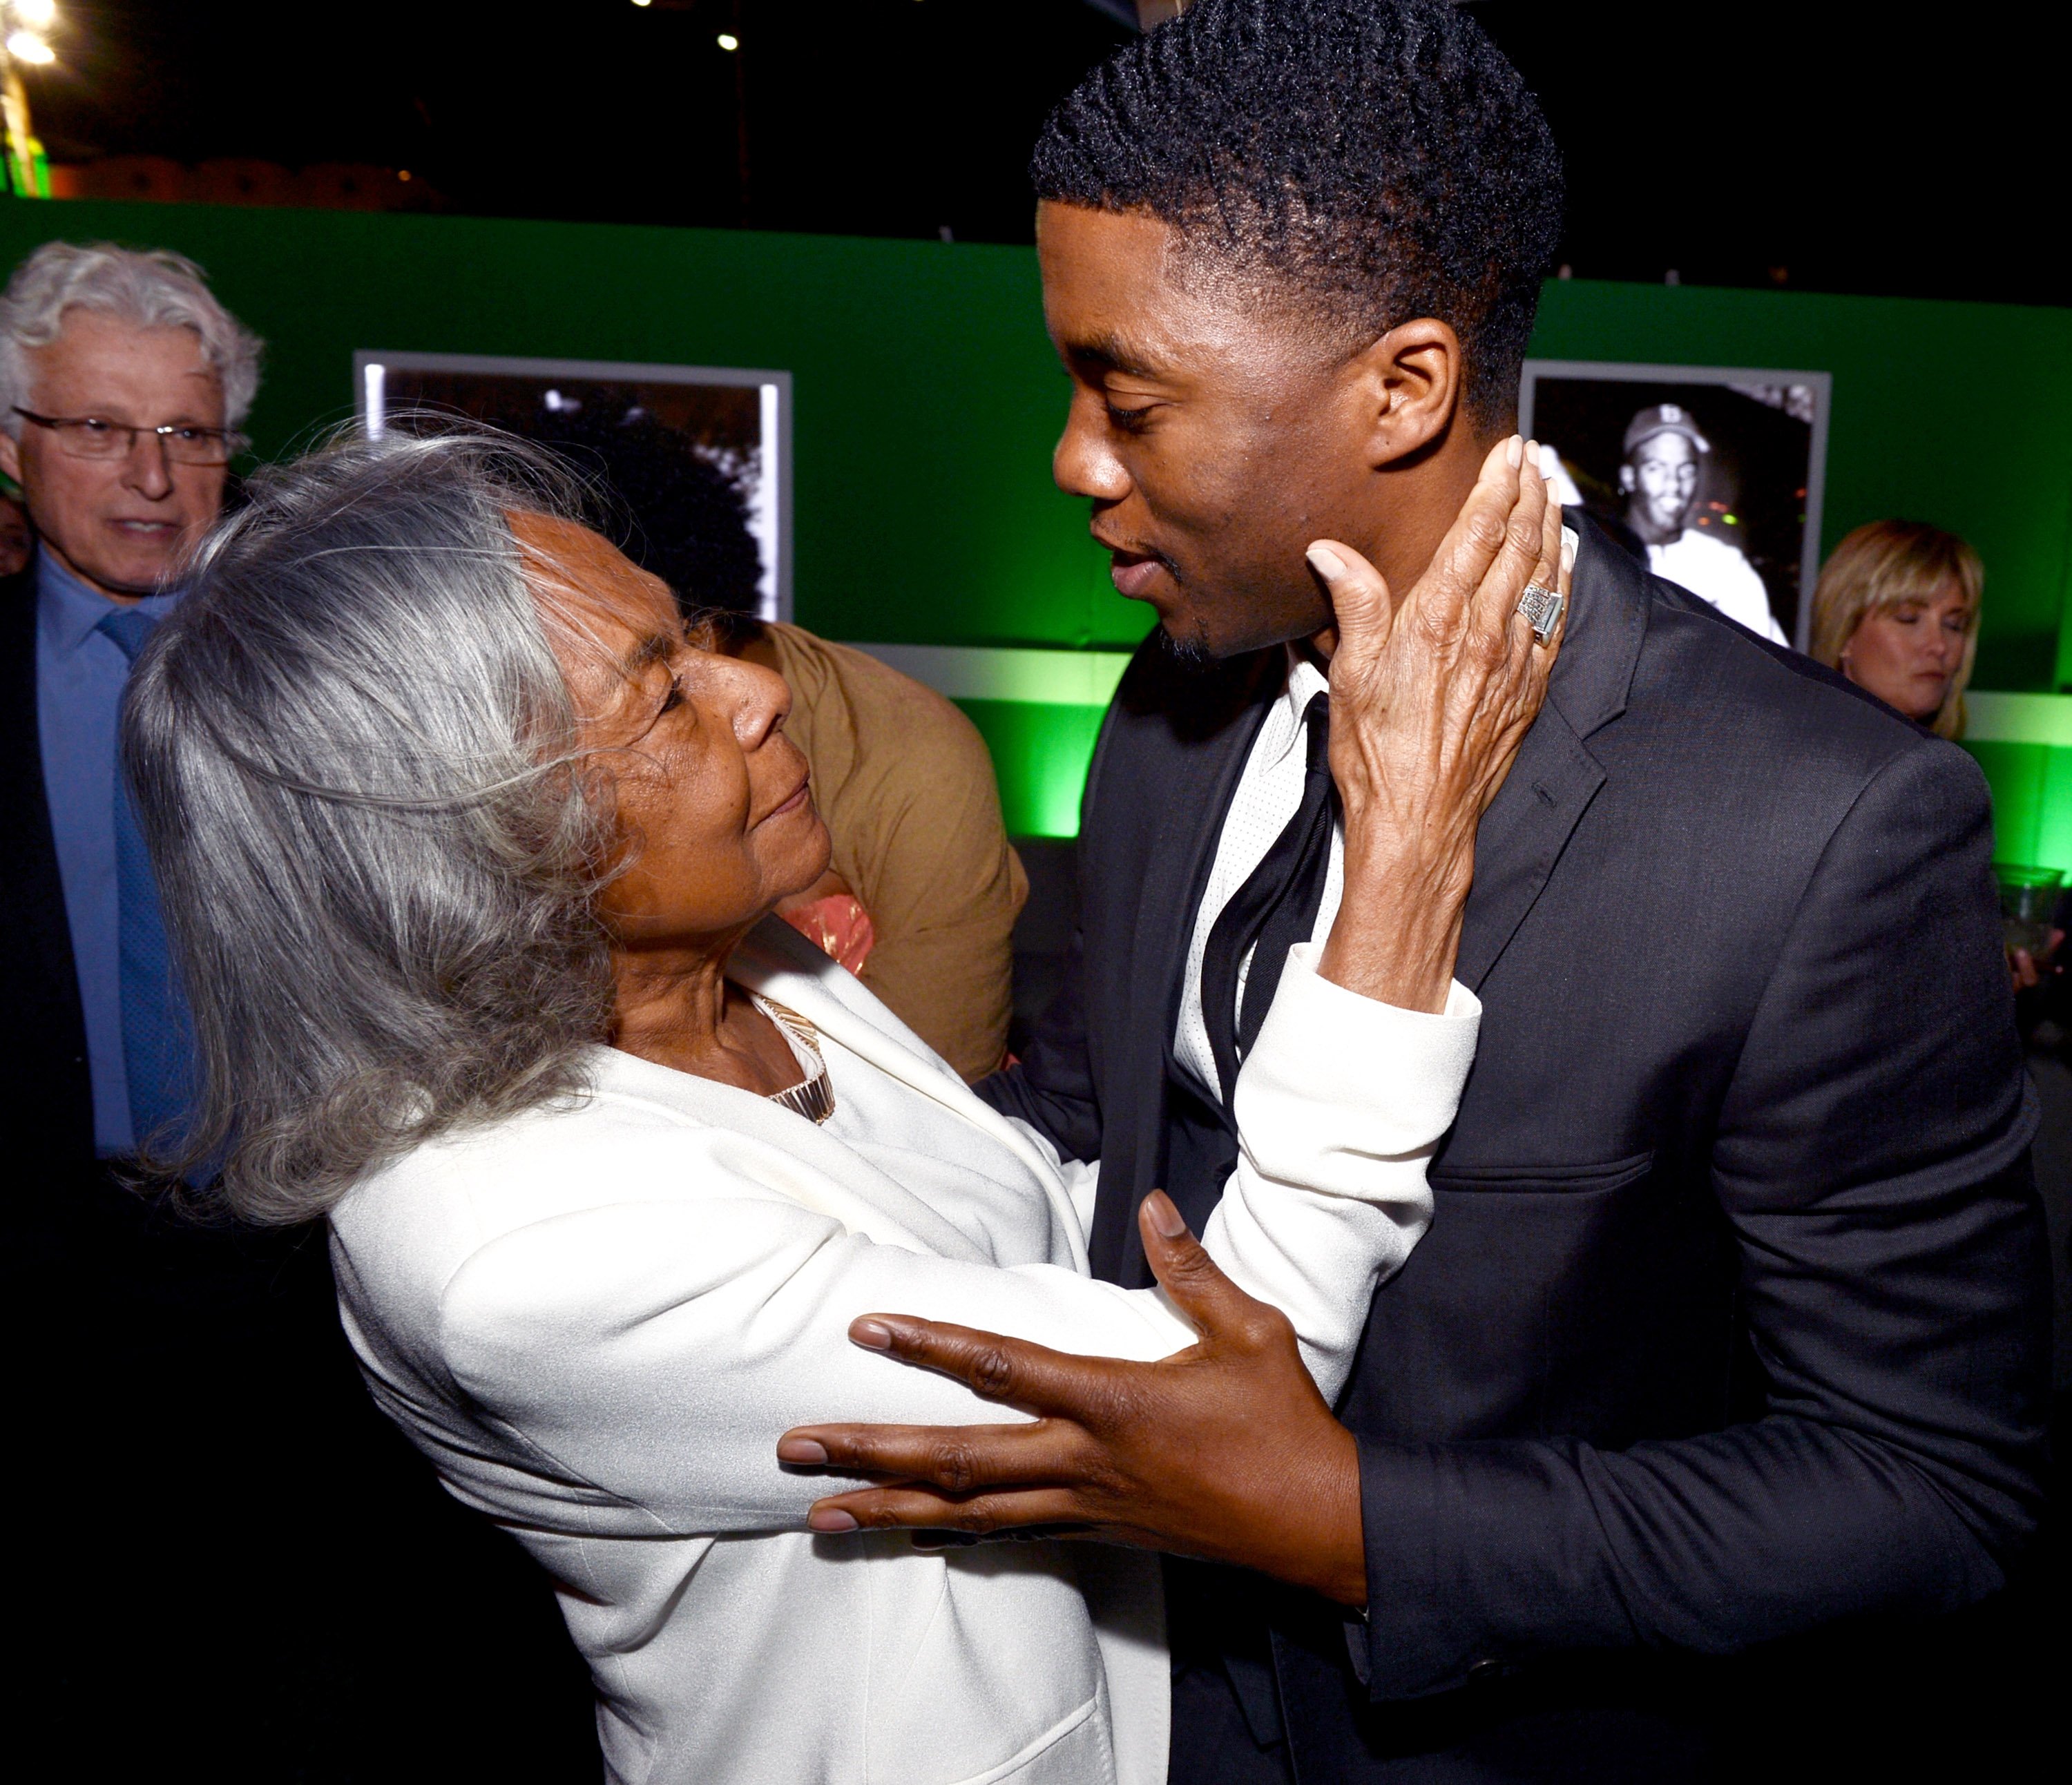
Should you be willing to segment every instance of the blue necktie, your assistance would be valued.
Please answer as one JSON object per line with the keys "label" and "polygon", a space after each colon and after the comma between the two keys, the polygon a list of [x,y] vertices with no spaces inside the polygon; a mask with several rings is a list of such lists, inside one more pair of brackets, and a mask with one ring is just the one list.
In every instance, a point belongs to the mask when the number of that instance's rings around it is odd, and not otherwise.
{"label": "blue necktie", "polygon": [[[187,1012],[174,975],[155,879],[120,765],[114,778],[113,804],[119,917],[119,979],[124,1053],[134,1141],[140,1147],[160,1128],[185,1113],[191,1102],[193,1041]],[[113,640],[132,663],[158,622],[154,618],[133,608],[117,608],[102,618],[97,628]]]}

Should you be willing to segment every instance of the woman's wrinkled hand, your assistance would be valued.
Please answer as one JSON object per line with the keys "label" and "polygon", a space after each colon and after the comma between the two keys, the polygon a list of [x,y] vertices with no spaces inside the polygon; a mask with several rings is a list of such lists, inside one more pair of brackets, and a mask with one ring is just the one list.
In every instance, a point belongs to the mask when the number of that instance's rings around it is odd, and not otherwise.
{"label": "woman's wrinkled hand", "polygon": [[870,1315],[851,1325],[855,1341],[966,1384],[977,1396],[1034,1415],[1034,1422],[993,1426],[808,1426],[785,1433],[776,1449],[780,1462],[883,1479],[882,1485],[832,1496],[811,1508],[809,1528],[825,1534],[892,1528],[982,1534],[1031,1526],[1239,1564],[1354,1606],[1365,1602],[1366,1582],[1356,1441],[1332,1414],[1305,1368],[1288,1319],[1234,1286],[1190,1234],[1170,1200],[1155,1192],[1139,1211],[1145,1252],[1159,1282],[1201,1333],[1195,1346],[1152,1364],[1075,1356],[1001,1336],[903,1315]]}
{"label": "woman's wrinkled hand", "polygon": [[1325,976],[1355,991],[1408,1009],[1443,1008],[1473,868],[1476,827],[1503,781],[1544,700],[1561,633],[1540,643],[1519,605],[1529,583],[1559,589],[1565,617],[1572,564],[1535,446],[1513,436],[1493,447],[1461,511],[1424,572],[1399,601],[1365,557],[1336,540],[1315,541],[1308,558],[1330,596],[1337,624],[1330,660],[1330,764],[1344,811],[1346,892],[1319,966]]}

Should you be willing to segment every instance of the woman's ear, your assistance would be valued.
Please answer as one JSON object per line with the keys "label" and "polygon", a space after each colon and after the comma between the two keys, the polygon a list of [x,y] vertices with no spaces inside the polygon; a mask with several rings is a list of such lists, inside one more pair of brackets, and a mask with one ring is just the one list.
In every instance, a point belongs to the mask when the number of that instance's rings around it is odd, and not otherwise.
{"label": "woman's ear", "polygon": [[1460,341],[1450,326],[1434,318],[1415,318],[1388,331],[1355,358],[1350,367],[1368,419],[1367,462],[1376,469],[1408,458],[1444,437],[1461,403],[1464,388],[1464,365]]}

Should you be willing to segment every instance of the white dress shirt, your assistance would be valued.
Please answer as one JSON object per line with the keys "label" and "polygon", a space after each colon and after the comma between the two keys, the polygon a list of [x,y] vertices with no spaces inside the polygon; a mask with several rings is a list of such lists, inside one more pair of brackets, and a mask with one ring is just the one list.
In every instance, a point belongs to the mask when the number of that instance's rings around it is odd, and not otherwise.
{"label": "white dress shirt", "polygon": [[1688,527],[1673,542],[1647,546],[1648,568],[1655,574],[1688,590],[1749,630],[1782,646],[1789,644],[1771,611],[1763,581],[1740,549],[1728,540]]}

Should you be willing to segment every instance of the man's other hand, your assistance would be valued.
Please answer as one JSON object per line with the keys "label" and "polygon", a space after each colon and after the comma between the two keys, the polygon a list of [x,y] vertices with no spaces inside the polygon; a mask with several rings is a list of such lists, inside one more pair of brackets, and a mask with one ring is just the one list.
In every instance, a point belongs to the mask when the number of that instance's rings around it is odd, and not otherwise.
{"label": "man's other hand", "polygon": [[1246,1295],[1219,1271],[1163,1192],[1153,1192],[1139,1210],[1145,1250],[1160,1284],[1201,1334],[1195,1346],[1150,1364],[1074,1356],[991,1333],[897,1315],[866,1315],[849,1328],[855,1342],[960,1381],[982,1397],[1034,1415],[1034,1423],[989,1426],[806,1426],[786,1433],[777,1447],[780,1462],[878,1478],[882,1485],[828,1497],[812,1508],[808,1525],[818,1533],[905,1527],[983,1533],[1035,1525],[1243,1565],[1356,1606],[1365,1602],[1366,1588],[1356,1441],[1332,1414],[1301,1363],[1293,1327],[1278,1310]]}

